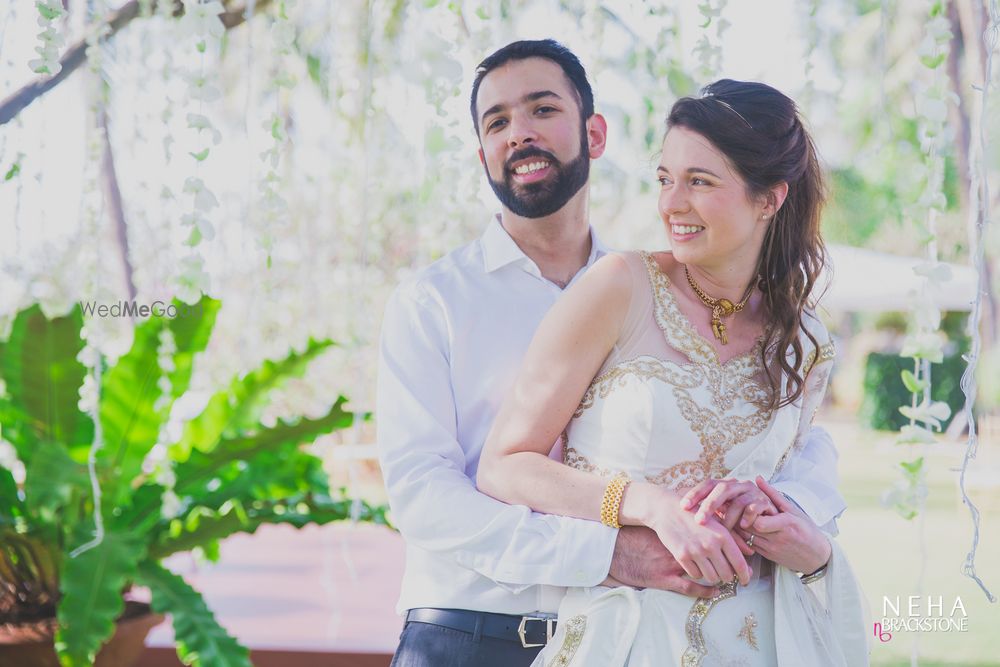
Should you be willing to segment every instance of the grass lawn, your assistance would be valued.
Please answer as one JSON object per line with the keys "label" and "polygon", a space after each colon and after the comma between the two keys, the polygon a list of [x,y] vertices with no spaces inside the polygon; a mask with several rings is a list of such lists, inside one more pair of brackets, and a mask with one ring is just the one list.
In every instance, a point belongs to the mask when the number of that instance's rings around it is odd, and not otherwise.
{"label": "grass lawn", "polygon": [[[855,414],[820,413],[816,422],[831,432],[839,452],[840,489],[848,501],[848,509],[839,522],[841,546],[845,549],[869,599],[872,621],[882,620],[883,596],[900,599],[900,614],[906,615],[907,596],[920,595],[926,608],[926,597],[941,598],[947,616],[958,596],[967,612],[968,632],[895,633],[885,644],[872,637],[872,664],[881,667],[909,667],[914,638],[918,640],[919,664],[923,667],[1000,667],[1000,603],[991,605],[975,583],[960,572],[971,543],[972,525],[968,510],[960,502],[957,471],[965,448],[959,443],[937,445],[925,454],[929,493],[922,523],[926,563],[920,591],[921,518],[908,522],[880,504],[881,493],[902,477],[894,467],[898,461],[915,458],[920,453],[893,444],[893,434],[868,431],[858,426]],[[1000,432],[991,441],[981,441],[978,457],[970,463],[970,477],[978,477],[979,488],[969,491],[980,510],[982,523],[976,561],[979,575],[994,594],[1000,597]],[[385,502],[385,491],[375,462],[358,463],[354,480],[347,476],[345,462],[330,460],[335,486],[348,483],[368,501]]]}
{"label": "grass lawn", "polygon": [[[900,460],[914,458],[913,450],[892,444],[892,434],[867,431],[857,426],[853,416],[820,415],[816,422],[830,431],[840,451],[839,476],[849,509],[840,520],[840,545],[846,550],[870,602],[873,621],[882,619],[884,596],[900,599],[900,615],[906,617],[907,596],[920,595],[921,616],[927,616],[926,596],[943,599],[944,616],[948,616],[958,596],[968,615],[968,632],[896,632],[887,643],[873,639],[873,665],[910,666],[910,654],[917,640],[920,666],[1000,666],[1000,604],[990,604],[977,585],[960,571],[972,542],[972,521],[958,491],[958,473],[964,449],[961,445],[938,445],[925,455],[929,490],[926,514],[908,522],[880,504],[881,493],[902,476],[892,467]],[[981,512],[980,540],[976,558],[978,574],[997,597],[1000,593],[1000,442],[983,442],[970,466],[984,483],[970,494]],[[921,552],[926,552],[926,565],[919,589]]]}

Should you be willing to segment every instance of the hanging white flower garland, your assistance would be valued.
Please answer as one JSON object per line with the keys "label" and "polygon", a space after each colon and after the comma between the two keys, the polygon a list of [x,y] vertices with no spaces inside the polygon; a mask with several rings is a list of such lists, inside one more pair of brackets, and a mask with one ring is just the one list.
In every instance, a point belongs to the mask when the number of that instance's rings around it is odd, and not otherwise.
{"label": "hanging white flower garland", "polygon": [[799,108],[809,109],[815,90],[813,71],[815,67],[816,53],[820,40],[821,33],[817,16],[819,9],[819,0],[811,0],[801,5],[807,13],[805,22],[806,38],[806,47],[803,59],[803,67],[805,79],[805,83],[798,102]]}
{"label": "hanging white flower garland", "polygon": [[[896,443],[921,446],[934,443],[933,430],[940,431],[942,423],[952,415],[948,403],[931,400],[931,364],[943,362],[945,338],[940,331],[941,312],[935,303],[943,285],[951,279],[950,268],[938,260],[936,224],[938,217],[946,210],[947,201],[943,191],[946,150],[951,137],[946,124],[948,103],[957,100],[951,91],[945,67],[952,35],[942,0],[930,2],[924,37],[918,49],[919,60],[929,72],[928,81],[915,83],[915,101],[920,147],[923,154],[924,189],[913,210],[915,215],[925,215],[925,223],[917,223],[927,250],[927,260],[913,269],[921,279],[911,307],[911,325],[900,354],[914,362],[913,371],[903,370],[902,381],[911,394],[910,405],[901,407],[900,412],[911,421],[902,428]],[[903,479],[883,496],[883,502],[892,507],[904,518],[911,519],[922,512],[927,493],[923,455],[899,464]]]}
{"label": "hanging white flower garland", "polygon": [[[704,0],[698,7],[700,13],[705,20],[701,27],[703,32],[694,49],[694,53],[699,63],[699,74],[706,82],[718,76],[721,71],[722,51],[721,45],[724,33],[731,24],[722,15],[728,0]],[[714,28],[714,36],[710,38],[713,26]]]}
{"label": "hanging white flower garland", "polygon": [[[105,143],[105,131],[100,120],[106,112],[108,99],[102,76],[105,54],[102,41],[108,34],[107,17],[109,10],[105,1],[98,0],[94,5],[86,31],[88,73],[90,77],[90,103],[88,108],[87,159],[85,165],[80,253],[81,297],[101,301],[104,295],[100,257],[101,224],[104,214],[104,202],[99,180]],[[101,544],[104,536],[102,493],[96,469],[98,452],[103,448],[103,432],[100,416],[100,390],[104,359],[104,348],[108,341],[109,329],[99,317],[85,320],[81,330],[84,346],[76,358],[87,370],[79,392],[79,410],[90,414],[94,425],[94,435],[88,454],[88,473],[92,490],[94,530],[93,538],[70,553],[73,558]]]}
{"label": "hanging white flower garland", "polygon": [[258,247],[266,253],[270,267],[270,255],[274,245],[276,230],[287,226],[288,204],[280,192],[281,178],[278,171],[282,153],[286,148],[287,140],[281,110],[283,100],[282,91],[294,88],[297,79],[289,72],[287,57],[292,53],[296,35],[295,26],[288,15],[295,5],[295,0],[281,0],[278,4],[276,14],[270,30],[273,43],[273,60],[267,90],[274,98],[274,109],[262,124],[271,142],[267,149],[259,154],[265,166],[265,173],[260,182],[260,196],[255,227]]}
{"label": "hanging white flower garland", "polygon": [[[142,469],[155,483],[162,487],[160,512],[163,519],[170,520],[178,516],[183,508],[182,503],[175,491],[176,479],[173,460],[168,454],[170,440],[169,433],[170,424],[168,419],[162,419],[157,442],[150,450],[143,462]],[[171,404],[172,382],[169,375],[176,370],[174,358],[176,351],[176,342],[172,331],[167,325],[160,330],[158,337],[157,360],[161,373],[157,385],[160,395],[154,405],[154,409],[163,412]]]}
{"label": "hanging white flower garland", "polygon": [[[164,96],[164,106],[162,110],[160,119],[166,131],[162,143],[166,163],[171,162],[172,154],[171,147],[175,140],[169,130],[169,124],[174,114],[172,97],[168,94]],[[173,15],[173,2],[159,2],[156,7],[156,15],[159,19],[165,31],[170,32],[176,20]],[[162,49],[160,55],[163,59],[161,74],[162,85],[166,88],[174,73],[175,68],[171,49]],[[164,186],[161,195],[162,199],[172,199],[173,195],[168,186]]]}
{"label": "hanging white flower garland", "polygon": [[35,48],[40,57],[29,61],[28,65],[31,70],[36,73],[54,76],[60,72],[62,68],[59,62],[60,49],[65,43],[65,38],[56,29],[57,22],[66,15],[66,11],[63,7],[61,0],[36,0],[35,5],[39,14],[38,25],[43,29],[37,36],[41,44]]}
{"label": "hanging white flower garland", "polygon": [[188,102],[198,102],[198,113],[188,113],[186,117],[188,127],[193,130],[200,141],[207,132],[211,145],[200,143],[188,154],[195,160],[195,174],[184,181],[183,192],[192,196],[192,208],[181,217],[181,224],[190,229],[185,243],[190,249],[181,259],[175,285],[177,298],[188,304],[196,303],[210,287],[209,277],[204,265],[204,258],[197,248],[203,240],[213,240],[214,227],[208,217],[209,213],[219,205],[218,199],[200,176],[202,163],[209,157],[212,147],[221,141],[221,134],[205,113],[204,105],[219,100],[222,95],[215,70],[205,66],[206,53],[216,54],[220,50],[225,28],[220,16],[225,10],[222,4],[216,0],[201,3],[197,0],[184,0],[184,13],[177,25],[179,38],[193,44],[199,56],[199,66],[181,73],[188,85]]}

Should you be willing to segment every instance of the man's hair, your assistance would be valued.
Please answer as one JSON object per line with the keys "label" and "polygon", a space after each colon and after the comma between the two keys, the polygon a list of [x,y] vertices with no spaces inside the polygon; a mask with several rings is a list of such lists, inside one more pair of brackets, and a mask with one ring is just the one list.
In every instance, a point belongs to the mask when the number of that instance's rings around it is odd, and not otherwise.
{"label": "man's hair", "polygon": [[584,68],[578,58],[566,47],[553,39],[516,41],[507,45],[488,56],[477,66],[471,94],[470,108],[474,127],[478,135],[479,130],[477,114],[477,95],[482,81],[489,72],[512,61],[522,60],[535,57],[549,60],[560,66],[566,76],[573,85],[577,93],[581,112],[581,120],[586,121],[594,114],[594,102],[593,93]]}

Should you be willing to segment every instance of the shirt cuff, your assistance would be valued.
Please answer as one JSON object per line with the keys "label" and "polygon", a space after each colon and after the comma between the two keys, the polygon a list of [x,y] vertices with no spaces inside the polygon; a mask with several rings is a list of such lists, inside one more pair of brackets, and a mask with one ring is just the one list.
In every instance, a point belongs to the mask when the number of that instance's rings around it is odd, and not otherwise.
{"label": "shirt cuff", "polygon": [[595,521],[563,517],[559,517],[560,527],[556,536],[557,546],[554,553],[563,555],[560,563],[558,557],[544,566],[503,566],[499,569],[501,578],[493,580],[503,589],[516,594],[538,584],[566,587],[586,587],[599,585],[606,579],[609,573],[618,531]]}
{"label": "shirt cuff", "polygon": [[773,486],[777,489],[797,506],[819,527],[828,534],[835,537],[839,532],[836,521],[845,510],[847,506],[843,498],[838,494],[824,502],[806,485],[795,481],[787,480],[774,482]]}

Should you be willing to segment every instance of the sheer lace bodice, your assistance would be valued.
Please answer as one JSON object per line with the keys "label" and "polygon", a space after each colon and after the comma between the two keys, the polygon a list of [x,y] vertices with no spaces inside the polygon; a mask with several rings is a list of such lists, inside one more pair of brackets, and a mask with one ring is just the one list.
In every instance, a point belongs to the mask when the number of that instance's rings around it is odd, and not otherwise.
{"label": "sheer lace bodice", "polygon": [[[738,469],[742,478],[759,474],[771,478],[792,442],[799,422],[796,410],[781,411],[781,420],[771,407],[761,354],[761,339],[748,351],[724,362],[679,309],[669,280],[649,253],[629,253],[622,255],[632,273],[634,286],[622,334],[586,393],[567,428],[564,443],[564,461],[571,466],[604,474],[624,471],[634,478],[679,489],[691,487],[707,478],[724,478]],[[826,344],[820,348],[820,362],[833,357],[832,345],[817,321],[817,338]],[[769,439],[775,442],[762,453],[759,446]],[[812,346],[804,340],[805,350]]]}
{"label": "sheer lace bodice", "polygon": [[[802,333],[807,389],[795,403],[772,409],[761,357],[762,341],[724,363],[678,308],[669,280],[649,253],[623,253],[633,279],[630,302],[620,338],[584,395],[563,436],[564,463],[605,476],[625,472],[632,478],[683,490],[707,478],[771,479],[805,434],[823,394],[834,351],[827,332],[813,316],[805,318],[819,349]],[[694,599],[664,590],[598,587],[569,589],[560,608],[558,634],[535,661],[534,666],[611,667],[663,664],[698,665],[851,665],[843,639],[830,628],[827,613],[793,573],[782,567],[766,568],[758,554],[751,561],[755,576],[746,588],[727,583],[718,597]],[[848,607],[857,600],[846,593],[853,579],[835,546],[829,578]],[[864,638],[847,640],[855,656],[864,650]]]}

